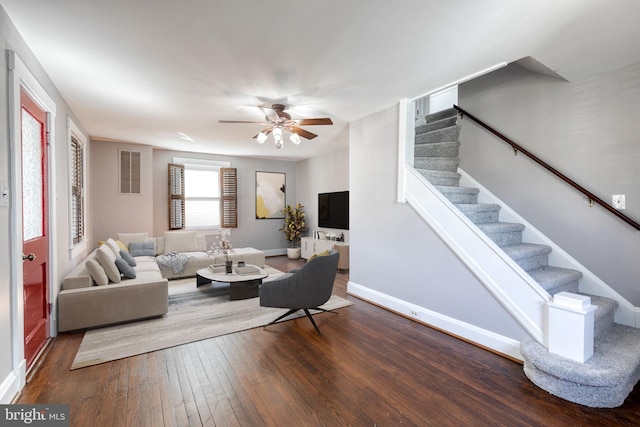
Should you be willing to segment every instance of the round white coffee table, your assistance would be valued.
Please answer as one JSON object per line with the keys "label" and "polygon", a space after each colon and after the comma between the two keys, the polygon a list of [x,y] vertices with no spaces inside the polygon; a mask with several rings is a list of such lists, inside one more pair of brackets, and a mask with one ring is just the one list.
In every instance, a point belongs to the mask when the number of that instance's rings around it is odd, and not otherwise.
{"label": "round white coffee table", "polygon": [[197,286],[199,286],[213,282],[230,283],[230,299],[234,300],[254,298],[259,295],[259,287],[263,279],[269,276],[267,271],[259,267],[248,264],[246,266],[255,268],[258,272],[247,274],[239,274],[237,271],[237,266],[233,266],[232,273],[225,273],[225,266],[215,267],[208,267],[196,271]]}

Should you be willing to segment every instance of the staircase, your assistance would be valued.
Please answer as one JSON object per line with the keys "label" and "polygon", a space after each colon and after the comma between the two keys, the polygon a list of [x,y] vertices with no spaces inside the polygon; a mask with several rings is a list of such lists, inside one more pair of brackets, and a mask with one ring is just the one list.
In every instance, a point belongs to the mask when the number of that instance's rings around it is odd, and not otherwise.
{"label": "staircase", "polygon": [[[546,245],[523,242],[524,224],[500,222],[500,205],[478,203],[479,189],[459,186],[461,175],[457,172],[460,161],[458,153],[460,145],[459,136],[461,127],[458,123],[456,110],[452,108],[426,116],[424,120],[416,123],[415,136],[414,168],[424,177],[541,286],[551,295],[564,291],[579,294],[580,271],[548,265],[551,248]],[[614,312],[618,304],[615,300],[594,295],[588,295],[595,306],[594,356],[584,364],[549,353],[546,347],[533,339],[521,341],[521,353],[524,359],[524,372],[531,381],[552,394],[573,402],[592,407],[615,407],[621,405],[640,378],[640,330],[614,323]]]}

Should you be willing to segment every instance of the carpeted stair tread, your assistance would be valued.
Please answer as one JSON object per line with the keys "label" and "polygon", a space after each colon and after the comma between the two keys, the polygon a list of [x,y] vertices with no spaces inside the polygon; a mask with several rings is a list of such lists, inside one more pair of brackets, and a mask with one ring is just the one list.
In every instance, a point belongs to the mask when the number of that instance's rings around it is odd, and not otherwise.
{"label": "carpeted stair tread", "polygon": [[551,353],[543,345],[532,339],[522,340],[520,350],[525,361],[524,372],[534,383],[552,394],[573,402],[592,407],[613,407],[620,406],[640,378],[640,329],[614,324],[607,333],[595,343],[593,357],[583,364]]}
{"label": "carpeted stair tread", "polygon": [[458,156],[460,144],[458,141],[451,141],[447,142],[442,142],[427,144],[423,144],[415,145],[414,152],[414,157],[450,157],[457,158]]}
{"label": "carpeted stair tread", "polygon": [[[552,295],[561,291],[572,292],[578,292],[578,282],[582,276],[581,272],[576,270],[550,266],[545,266],[540,268],[528,271],[529,275],[548,292]],[[574,285],[574,286],[567,288],[567,285]]]}
{"label": "carpeted stair tread", "polygon": [[607,334],[614,324],[615,311],[618,306],[618,302],[610,298],[582,293],[580,294],[591,297],[591,304],[597,307],[594,317],[594,338],[596,341]]}
{"label": "carpeted stair tread", "polygon": [[420,134],[416,134],[415,139],[415,144],[421,144],[436,143],[446,141],[457,141],[458,139],[461,127],[460,125],[457,125],[435,130],[429,132]]}
{"label": "carpeted stair tread", "polygon": [[416,168],[417,171],[431,183],[434,185],[445,185],[454,186],[458,185],[462,174],[456,172],[442,171],[438,171],[426,169]]}
{"label": "carpeted stair tread", "polygon": [[435,130],[449,127],[454,126],[457,122],[457,114],[456,116],[444,118],[440,120],[429,122],[423,121],[425,122],[415,126],[415,135],[426,133]]}
{"label": "carpeted stair tread", "polygon": [[478,188],[469,187],[451,186],[438,186],[434,186],[446,197],[453,203],[458,204],[476,204],[479,192]]}
{"label": "carpeted stair tread", "polygon": [[452,172],[456,172],[459,165],[460,159],[456,157],[455,158],[447,157],[417,157],[413,159],[415,168],[424,169],[446,171]]}
{"label": "carpeted stair tread", "polygon": [[451,186],[442,186],[436,185],[435,187],[441,192],[452,193],[456,193],[475,194],[475,195],[479,194],[479,189],[474,187]]}
{"label": "carpeted stair tread", "polygon": [[548,255],[551,251],[551,247],[547,245],[528,243],[519,243],[521,244],[507,245],[503,246],[502,248],[511,258],[516,259],[529,256],[536,255]]}
{"label": "carpeted stair tread", "polygon": [[498,222],[500,208],[500,205],[494,204],[483,204],[479,203],[477,204],[455,204],[456,207],[475,224],[486,223],[491,223]]}
{"label": "carpeted stair tread", "polygon": [[520,244],[506,245],[501,247],[505,253],[517,263],[520,267],[526,271],[528,271],[548,265],[548,255],[551,251],[551,247],[544,245],[528,243],[518,243]]}
{"label": "carpeted stair tread", "polygon": [[522,243],[522,232],[525,228],[523,224],[517,223],[495,222],[493,223],[477,224],[478,228],[486,235],[494,241],[494,242],[500,246]]}
{"label": "carpeted stair tread", "polygon": [[425,121],[428,123],[438,121],[448,117],[457,116],[457,110],[453,107],[433,113],[429,114],[425,116]]}

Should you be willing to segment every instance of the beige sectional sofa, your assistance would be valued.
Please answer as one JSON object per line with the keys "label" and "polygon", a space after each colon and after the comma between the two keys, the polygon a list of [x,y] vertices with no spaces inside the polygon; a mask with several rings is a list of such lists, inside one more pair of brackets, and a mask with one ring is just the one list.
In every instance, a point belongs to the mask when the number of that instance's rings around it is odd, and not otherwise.
{"label": "beige sectional sofa", "polygon": [[[195,276],[197,270],[212,265],[224,264],[225,259],[223,255],[208,255],[205,237],[191,231],[173,231],[165,233],[163,237],[149,237],[147,233],[118,233],[117,241],[111,238],[89,255],[64,278],[58,298],[58,330],[61,332],[95,327],[147,318],[161,316],[168,311],[168,279],[172,279]],[[265,261],[264,252],[253,248],[238,248],[228,256],[235,264],[239,261],[264,267]],[[118,269],[118,264],[126,266],[120,251],[124,251],[134,259],[136,265],[132,268],[136,278],[126,279],[126,273]],[[184,263],[178,270],[174,264],[163,265],[163,256],[171,261],[171,257],[180,258]]]}
{"label": "beige sectional sofa", "polygon": [[[189,277],[195,277],[197,270],[213,265],[223,265],[225,261],[224,255],[214,255],[208,253],[206,239],[204,235],[199,235],[194,231],[168,231],[161,237],[147,237],[146,242],[155,244],[155,254],[162,276],[168,279],[173,279]],[[235,248],[228,258],[235,263],[241,261],[261,267],[265,267],[265,256],[263,251],[248,247],[249,248]],[[134,243],[127,234],[118,233],[119,240],[128,245]],[[178,257],[184,262],[182,266],[179,262],[172,266],[172,262],[176,262]],[[139,243],[145,236],[139,236],[135,238]]]}
{"label": "beige sectional sofa", "polygon": [[[103,285],[96,285],[89,270],[106,247],[104,245],[95,250],[68,274],[63,281],[62,289],[58,295],[58,331],[62,332],[95,327],[141,319],[161,316],[168,311],[168,280],[162,277],[158,266],[153,257],[135,257],[136,265],[134,269],[137,278],[131,279],[121,279],[119,283],[109,282]],[[103,278],[98,279],[101,283]]]}

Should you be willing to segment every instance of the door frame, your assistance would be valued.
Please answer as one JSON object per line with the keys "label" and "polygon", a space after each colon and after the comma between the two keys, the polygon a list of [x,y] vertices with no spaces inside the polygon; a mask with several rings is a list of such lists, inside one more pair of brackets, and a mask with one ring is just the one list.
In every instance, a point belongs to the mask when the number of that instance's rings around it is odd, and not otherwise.
{"label": "door frame", "polygon": [[48,150],[48,187],[47,191],[48,203],[49,256],[48,275],[48,285],[49,301],[53,304],[50,316],[50,337],[57,336],[57,307],[55,283],[57,283],[56,226],[57,222],[55,204],[56,175],[55,160],[55,126],[56,104],[28,68],[14,51],[8,51],[9,84],[8,91],[9,104],[10,194],[10,260],[11,270],[10,274],[12,318],[13,374],[17,381],[18,390],[22,389],[26,382],[26,361],[24,353],[24,306],[22,244],[22,183],[21,150],[21,114],[20,87],[24,88],[32,98],[47,114],[47,125],[49,133]]}

